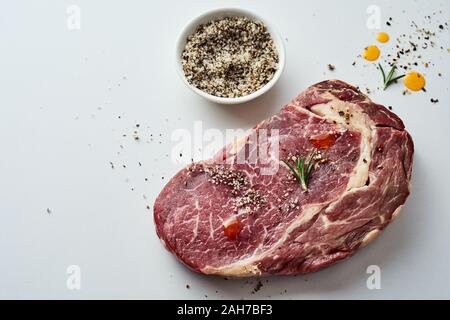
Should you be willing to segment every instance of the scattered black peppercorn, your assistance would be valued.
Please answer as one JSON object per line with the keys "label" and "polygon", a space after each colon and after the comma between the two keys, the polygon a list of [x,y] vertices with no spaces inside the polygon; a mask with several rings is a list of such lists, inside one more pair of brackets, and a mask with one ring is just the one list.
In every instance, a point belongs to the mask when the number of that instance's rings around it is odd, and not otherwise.
{"label": "scattered black peppercorn", "polygon": [[256,285],[251,293],[254,294],[260,290],[263,286],[262,282],[259,280],[256,284]]}

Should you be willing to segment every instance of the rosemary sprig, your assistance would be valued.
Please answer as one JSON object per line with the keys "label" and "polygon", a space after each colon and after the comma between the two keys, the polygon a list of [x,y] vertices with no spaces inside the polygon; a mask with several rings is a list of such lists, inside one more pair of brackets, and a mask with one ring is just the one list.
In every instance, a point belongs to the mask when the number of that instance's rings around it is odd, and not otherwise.
{"label": "rosemary sprig", "polygon": [[314,167],[314,159],[313,159],[316,154],[316,150],[312,151],[307,157],[298,157],[293,160],[295,166],[291,165],[287,160],[282,160],[288,167],[292,172],[296,179],[299,183],[304,191],[308,191],[308,185],[310,177]]}
{"label": "rosemary sprig", "polygon": [[393,66],[392,67],[387,76],[387,78],[385,72],[381,64],[378,64],[378,65],[383,77],[384,90],[393,83],[397,80],[402,78],[406,75],[405,74],[394,77],[396,67],[395,65]]}

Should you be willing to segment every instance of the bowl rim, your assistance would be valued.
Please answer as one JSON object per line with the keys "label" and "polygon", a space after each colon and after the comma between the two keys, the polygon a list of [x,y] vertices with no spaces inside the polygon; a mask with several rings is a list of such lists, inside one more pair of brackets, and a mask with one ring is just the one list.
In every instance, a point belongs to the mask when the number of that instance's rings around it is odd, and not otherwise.
{"label": "bowl rim", "polygon": [[[233,7],[222,7],[205,11],[201,14],[193,18],[186,23],[181,30],[177,38],[175,52],[175,61],[177,73],[185,84],[188,87],[197,94],[213,102],[221,104],[238,104],[247,102],[256,98],[262,95],[271,89],[279,79],[285,67],[285,47],[281,35],[275,27],[266,19],[257,14],[245,9]],[[187,37],[191,34],[193,29],[207,20],[214,19],[213,15],[218,17],[222,16],[233,15],[244,16],[261,21],[264,23],[274,42],[278,53],[278,68],[270,81],[254,92],[245,96],[233,98],[218,97],[205,92],[190,84],[187,80],[182,68],[181,59],[181,53],[184,48]]]}

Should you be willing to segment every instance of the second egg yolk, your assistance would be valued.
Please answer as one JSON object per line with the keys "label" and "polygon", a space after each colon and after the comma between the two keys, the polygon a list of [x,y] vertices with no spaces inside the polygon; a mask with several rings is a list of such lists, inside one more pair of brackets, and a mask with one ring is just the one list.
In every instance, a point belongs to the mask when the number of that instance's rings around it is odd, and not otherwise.
{"label": "second egg yolk", "polygon": [[404,81],[404,85],[409,89],[413,91],[417,91],[422,90],[425,86],[425,79],[422,74],[421,74],[417,72],[410,72],[405,76]]}
{"label": "second egg yolk", "polygon": [[381,32],[379,33],[378,33],[377,37],[377,41],[382,42],[380,43],[385,43],[389,41],[390,37],[389,36],[386,32]]}
{"label": "second egg yolk", "polygon": [[369,61],[373,61],[377,60],[380,55],[380,51],[378,47],[374,45],[369,45],[371,46],[366,47],[363,52],[363,58]]}

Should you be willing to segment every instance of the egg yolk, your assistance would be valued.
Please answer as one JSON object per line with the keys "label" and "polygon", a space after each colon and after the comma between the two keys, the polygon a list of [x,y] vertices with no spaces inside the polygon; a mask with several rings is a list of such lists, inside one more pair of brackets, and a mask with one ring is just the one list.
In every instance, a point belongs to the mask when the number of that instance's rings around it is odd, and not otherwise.
{"label": "egg yolk", "polygon": [[382,42],[380,43],[385,43],[389,41],[390,37],[389,36],[386,32],[381,32],[379,33],[378,33],[377,37],[377,41]]}
{"label": "egg yolk", "polygon": [[363,52],[363,58],[369,61],[374,61],[378,59],[380,55],[380,51],[378,47],[374,45],[369,45],[371,46],[366,47]]}
{"label": "egg yolk", "polygon": [[404,81],[404,85],[409,89],[413,91],[418,91],[424,88],[425,86],[425,79],[422,74],[421,74],[417,72],[410,72],[405,76]]}

